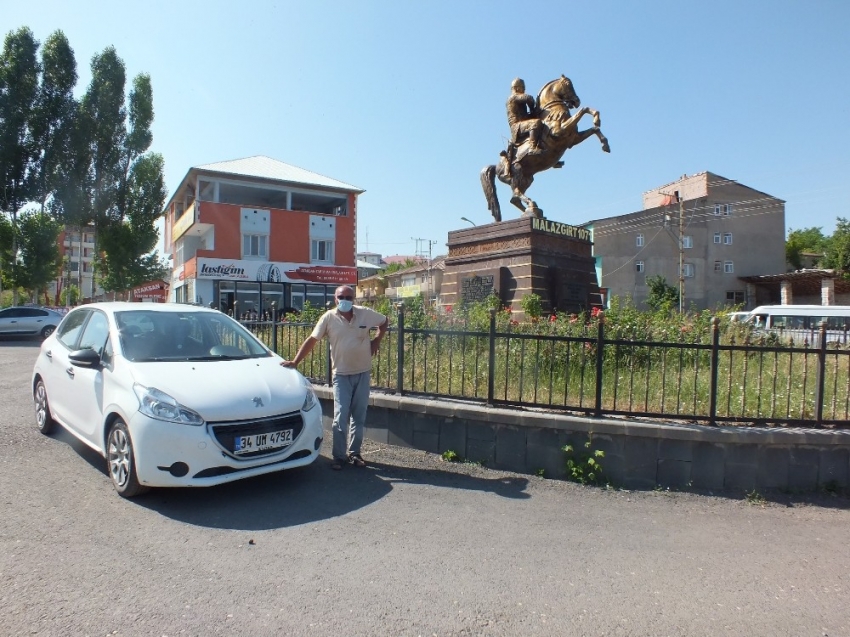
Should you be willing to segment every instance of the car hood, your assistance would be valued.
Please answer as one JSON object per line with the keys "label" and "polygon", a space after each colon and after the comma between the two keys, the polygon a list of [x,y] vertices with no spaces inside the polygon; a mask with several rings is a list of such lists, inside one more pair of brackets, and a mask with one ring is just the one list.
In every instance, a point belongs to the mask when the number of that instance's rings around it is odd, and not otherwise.
{"label": "car hood", "polygon": [[198,361],[157,363],[142,363],[133,365],[133,376],[135,381],[147,387],[159,389],[172,397],[183,405],[195,411],[208,422],[239,420],[262,418],[300,410],[304,402],[305,392],[301,374],[292,369],[281,367],[279,358],[274,357],[238,360]]}

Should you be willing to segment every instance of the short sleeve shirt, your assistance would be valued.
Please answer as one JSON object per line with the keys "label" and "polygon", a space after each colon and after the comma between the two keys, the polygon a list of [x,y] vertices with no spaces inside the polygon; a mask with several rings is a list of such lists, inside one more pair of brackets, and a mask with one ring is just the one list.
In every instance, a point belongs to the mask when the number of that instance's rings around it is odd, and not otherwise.
{"label": "short sleeve shirt", "polygon": [[327,336],[331,346],[331,356],[333,373],[343,375],[359,374],[371,370],[371,344],[370,330],[383,324],[387,317],[366,307],[353,306],[353,318],[349,321],[335,309],[327,311],[318,321],[311,335],[317,341]]}

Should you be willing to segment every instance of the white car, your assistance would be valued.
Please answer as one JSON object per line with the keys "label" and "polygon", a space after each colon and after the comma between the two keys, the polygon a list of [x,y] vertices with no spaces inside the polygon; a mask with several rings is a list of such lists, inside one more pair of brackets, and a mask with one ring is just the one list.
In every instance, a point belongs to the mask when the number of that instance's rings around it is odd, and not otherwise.
{"label": "white car", "polygon": [[316,460],[323,437],[321,408],[311,385],[298,371],[280,366],[282,360],[235,320],[215,310],[190,305],[118,302],[89,304],[73,309],[41,346],[32,377],[37,427],[47,435],[57,423],[105,457],[109,474],[117,492],[130,498],[152,487],[206,486],[306,465]]}

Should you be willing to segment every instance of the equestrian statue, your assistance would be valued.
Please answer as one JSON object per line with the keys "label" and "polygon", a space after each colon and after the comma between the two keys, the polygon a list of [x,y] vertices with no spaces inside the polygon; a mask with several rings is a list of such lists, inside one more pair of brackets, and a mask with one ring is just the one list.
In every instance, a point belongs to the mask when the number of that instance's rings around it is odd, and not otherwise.
{"label": "equestrian statue", "polygon": [[[498,165],[486,166],[481,173],[481,180],[488,206],[496,222],[501,221],[501,211],[495,187],[495,178],[510,186],[513,194],[510,202],[523,211],[523,216],[542,217],[542,212],[534,201],[527,197],[525,193],[532,183],[536,173],[552,168],[562,168],[561,158],[566,150],[580,143],[592,135],[596,135],[600,141],[604,152],[610,152],[608,141],[601,131],[599,112],[589,107],[580,108],[581,102],[574,90],[571,80],[563,76],[546,84],[539,93],[537,100],[526,94],[524,81],[518,78],[513,81],[511,94],[507,103],[507,116],[512,134],[506,150],[501,152]],[[594,127],[582,131],[578,131],[578,122],[586,114],[592,114]],[[574,114],[570,115],[570,108],[578,110]]]}

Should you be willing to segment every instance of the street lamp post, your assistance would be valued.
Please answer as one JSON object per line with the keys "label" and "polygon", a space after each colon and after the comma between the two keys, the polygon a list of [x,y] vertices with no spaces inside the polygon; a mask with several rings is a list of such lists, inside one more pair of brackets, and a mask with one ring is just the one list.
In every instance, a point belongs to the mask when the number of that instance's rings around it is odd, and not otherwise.
{"label": "street lamp post", "polygon": [[460,219],[469,223],[473,226],[474,226],[478,225],[476,224],[472,221],[469,219],[465,217],[461,217]]}

